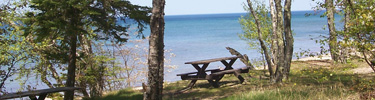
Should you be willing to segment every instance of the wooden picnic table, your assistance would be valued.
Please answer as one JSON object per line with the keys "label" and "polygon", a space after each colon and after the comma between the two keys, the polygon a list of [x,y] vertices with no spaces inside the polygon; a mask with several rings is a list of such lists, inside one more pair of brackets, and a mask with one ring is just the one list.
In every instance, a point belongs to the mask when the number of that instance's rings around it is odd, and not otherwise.
{"label": "wooden picnic table", "polygon": [[[187,64],[191,64],[197,71],[198,72],[194,72],[179,74],[177,74],[177,76],[181,76],[181,79],[184,80],[191,80],[191,81],[188,86],[188,88],[192,88],[198,80],[207,80],[211,85],[215,87],[219,87],[218,83],[222,78],[225,74],[234,74],[240,81],[241,84],[244,80],[244,78],[239,74],[242,73],[247,73],[249,70],[249,68],[247,67],[236,69],[235,70],[232,66],[234,63],[239,57],[235,56],[237,57],[227,57],[211,59],[188,62],[184,63]],[[206,70],[206,69],[210,63],[214,62],[218,62],[219,61],[226,67],[223,69],[214,69]],[[206,72],[211,72],[211,74],[207,74]],[[229,60],[229,62],[226,61]]]}
{"label": "wooden picnic table", "polygon": [[[81,89],[83,88],[75,87],[59,87],[57,88],[53,88],[37,90],[22,92],[12,93],[1,96],[0,95],[0,100],[16,98],[26,97],[27,96],[32,100],[44,100],[47,95],[47,94],[51,93],[67,91],[72,91]],[[39,98],[35,97],[38,96],[39,96]]]}

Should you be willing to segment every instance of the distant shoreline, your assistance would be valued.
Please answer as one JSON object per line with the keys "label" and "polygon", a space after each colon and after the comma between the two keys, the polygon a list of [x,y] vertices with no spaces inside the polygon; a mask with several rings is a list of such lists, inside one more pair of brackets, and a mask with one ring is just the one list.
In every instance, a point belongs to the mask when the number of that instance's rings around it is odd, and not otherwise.
{"label": "distant shoreline", "polygon": [[330,54],[327,54],[323,55],[319,55],[311,57],[304,57],[297,59],[291,60],[294,61],[303,61],[318,60],[331,60],[331,58]]}
{"label": "distant shoreline", "polygon": [[[198,14],[183,14],[169,15],[165,15],[165,17],[176,16],[190,16],[205,15],[220,15],[235,14],[245,14],[248,12],[236,12],[232,13],[212,13]],[[292,11],[292,13],[295,12],[314,12],[314,10],[299,10],[295,11]],[[324,11],[326,10],[321,10]]]}

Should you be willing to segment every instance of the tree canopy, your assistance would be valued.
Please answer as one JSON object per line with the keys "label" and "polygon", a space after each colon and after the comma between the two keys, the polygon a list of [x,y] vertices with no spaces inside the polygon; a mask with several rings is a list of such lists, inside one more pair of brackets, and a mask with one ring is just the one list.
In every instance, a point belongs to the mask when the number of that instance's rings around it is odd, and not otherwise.
{"label": "tree canopy", "polygon": [[[25,27],[23,28],[25,32],[23,36],[31,36],[34,43],[46,43],[48,44],[43,46],[49,46],[53,49],[45,49],[41,51],[48,60],[54,60],[64,64],[68,64],[68,69],[66,84],[65,86],[72,87],[76,84],[75,78],[77,62],[77,59],[91,54],[89,53],[78,53],[77,50],[81,49],[85,49],[91,45],[88,40],[109,40],[118,43],[126,42],[128,38],[129,34],[127,31],[132,25],[137,25],[138,35],[143,37],[142,31],[144,30],[146,24],[148,24],[150,19],[150,8],[142,6],[133,5],[129,1],[119,0],[63,0],[59,1],[53,0],[31,0],[30,4],[30,8],[32,8],[32,12],[25,13],[27,18],[23,21]],[[73,99],[73,91],[65,92],[65,99],[68,100]]]}

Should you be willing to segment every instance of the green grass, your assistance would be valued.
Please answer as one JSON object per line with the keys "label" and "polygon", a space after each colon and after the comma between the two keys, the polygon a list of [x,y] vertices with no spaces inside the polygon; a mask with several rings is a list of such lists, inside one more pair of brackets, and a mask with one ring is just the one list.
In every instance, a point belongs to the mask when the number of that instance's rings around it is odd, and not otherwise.
{"label": "green grass", "polygon": [[352,97],[353,93],[354,95],[355,93],[351,91],[346,91],[340,87],[333,88],[321,86],[297,86],[299,85],[293,86],[289,86],[289,84],[286,88],[286,86],[282,87],[274,88],[263,90],[251,91],[243,93],[230,96],[222,99],[223,100],[330,100],[339,100],[351,98],[352,99],[359,99],[356,97]]}
{"label": "green grass", "polygon": [[143,98],[143,94],[141,92],[132,90],[131,88],[127,88],[127,89],[120,90],[115,92],[109,93],[102,97],[89,98],[83,99],[86,100],[142,100]]}
{"label": "green grass", "polygon": [[[328,61],[310,61],[306,62],[293,62],[289,79],[284,81],[282,84],[270,84],[268,79],[267,70],[252,70],[248,73],[242,74],[246,81],[242,84],[240,84],[237,78],[232,75],[226,75],[219,83],[221,88],[214,88],[206,81],[202,80],[198,81],[194,88],[183,93],[177,93],[177,91],[186,87],[189,82],[184,80],[171,83],[164,84],[163,99],[168,100],[181,100],[204,99],[240,100],[325,100],[360,99],[363,93],[369,93],[375,90],[375,74],[352,74],[351,69],[361,66],[368,67],[362,62],[352,62],[349,64],[333,64]],[[93,100],[141,100],[143,95],[141,91],[134,91],[130,89],[126,89],[108,94],[100,98],[90,99]]]}

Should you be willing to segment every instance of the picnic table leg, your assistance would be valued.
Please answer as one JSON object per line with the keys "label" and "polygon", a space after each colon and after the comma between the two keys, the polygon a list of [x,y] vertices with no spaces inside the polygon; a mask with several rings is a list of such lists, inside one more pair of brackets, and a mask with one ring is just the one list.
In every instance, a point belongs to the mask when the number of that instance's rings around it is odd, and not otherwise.
{"label": "picnic table leg", "polygon": [[[222,79],[224,75],[217,75],[219,76],[214,76],[213,79],[214,79],[213,83],[210,83],[215,87],[219,87],[219,84],[218,84],[221,79]],[[217,70],[214,70],[210,72],[212,73],[221,72]],[[209,80],[209,82],[210,82],[210,81]]]}
{"label": "picnic table leg", "polygon": [[39,100],[35,97],[37,96],[30,96],[28,97],[32,100]]}
{"label": "picnic table leg", "polygon": [[175,93],[181,93],[193,88],[193,87],[195,84],[197,80],[192,80],[187,87],[181,90],[179,90]]}
{"label": "picnic table leg", "polygon": [[225,70],[232,69],[234,68],[232,66],[237,59],[232,59],[229,63],[224,60],[220,61],[225,65]]}
{"label": "picnic table leg", "polygon": [[240,72],[236,71],[235,70],[234,74],[240,81],[240,83],[243,83],[244,82],[244,78],[240,75]]}
{"label": "picnic table leg", "polygon": [[190,88],[194,88],[193,87],[197,81],[198,80],[192,80],[189,84],[187,88],[192,89]]}
{"label": "picnic table leg", "polygon": [[41,94],[41,96],[40,94],[38,99],[36,96],[30,96],[28,97],[32,100],[44,100],[46,98],[47,94]]}
{"label": "picnic table leg", "polygon": [[39,95],[39,96],[38,100],[44,100],[46,98],[47,94],[43,94]]}
{"label": "picnic table leg", "polygon": [[204,76],[208,74],[205,73],[206,68],[208,67],[209,63],[205,63],[207,64],[203,64],[202,68],[201,66],[200,68],[198,64],[192,64],[194,67],[198,72],[197,74],[198,78],[206,77]]}
{"label": "picnic table leg", "polygon": [[223,78],[224,74],[222,75],[216,76],[215,78],[215,82],[218,82]]}
{"label": "picnic table leg", "polygon": [[[232,69],[234,68],[232,66],[237,59],[232,59],[229,63],[224,60],[220,62],[222,62],[226,67],[225,70]],[[240,81],[240,83],[243,83],[244,82],[244,78],[240,75],[240,72],[236,72],[238,71],[234,72],[234,74]]]}
{"label": "picnic table leg", "polygon": [[[207,74],[205,71],[209,64],[210,63],[205,63],[207,64],[203,64],[203,65],[200,69],[199,66],[197,64],[193,64],[193,65],[198,71],[197,75],[199,76],[197,77],[205,77]],[[207,80],[210,84],[216,88],[220,87],[219,86],[217,81],[209,80]]]}
{"label": "picnic table leg", "polygon": [[209,83],[216,88],[220,87],[219,86],[217,81],[209,80],[208,81]]}

